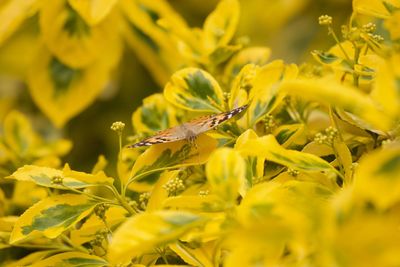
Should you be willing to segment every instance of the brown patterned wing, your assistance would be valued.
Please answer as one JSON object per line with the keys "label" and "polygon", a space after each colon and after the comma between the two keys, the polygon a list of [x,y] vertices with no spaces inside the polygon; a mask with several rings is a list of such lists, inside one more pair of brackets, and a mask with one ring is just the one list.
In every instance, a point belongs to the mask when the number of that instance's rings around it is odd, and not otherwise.
{"label": "brown patterned wing", "polygon": [[166,143],[171,142],[182,140],[186,138],[186,136],[180,130],[180,126],[174,126],[176,127],[169,128],[158,132],[154,135],[144,139],[141,141],[132,145],[129,145],[128,148],[134,148],[142,146],[150,146],[154,144]]}

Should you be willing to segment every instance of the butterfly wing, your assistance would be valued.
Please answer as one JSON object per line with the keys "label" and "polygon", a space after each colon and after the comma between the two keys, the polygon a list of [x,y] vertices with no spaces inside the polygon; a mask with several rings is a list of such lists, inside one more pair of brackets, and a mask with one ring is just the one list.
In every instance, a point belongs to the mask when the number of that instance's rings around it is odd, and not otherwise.
{"label": "butterfly wing", "polygon": [[214,128],[220,124],[228,120],[234,116],[240,113],[247,108],[248,104],[244,106],[240,107],[227,112],[225,112],[213,115],[200,117],[193,120],[189,122],[185,123],[181,126],[185,128],[193,134],[197,136],[198,135],[202,133],[210,130]]}
{"label": "butterfly wing", "polygon": [[180,130],[180,126],[174,126],[176,127],[169,128],[158,132],[154,135],[144,139],[141,141],[132,145],[128,146],[128,148],[133,148],[143,146],[150,146],[154,144],[165,143],[177,141],[185,139],[186,137]]}

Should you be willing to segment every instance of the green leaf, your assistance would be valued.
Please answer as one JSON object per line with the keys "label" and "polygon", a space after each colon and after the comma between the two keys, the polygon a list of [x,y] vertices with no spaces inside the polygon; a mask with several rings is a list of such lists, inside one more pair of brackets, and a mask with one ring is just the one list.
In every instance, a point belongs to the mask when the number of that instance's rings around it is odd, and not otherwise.
{"label": "green leaf", "polygon": [[109,247],[108,256],[109,261],[114,264],[121,263],[123,264],[128,262],[133,258],[155,250],[158,247],[173,242],[192,229],[201,225],[205,222],[205,219],[198,215],[187,212],[169,210],[171,211],[145,212],[130,218],[117,229],[114,234]]}
{"label": "green leaf", "polygon": [[83,195],[66,194],[62,195],[51,196],[40,201],[31,207],[22,214],[16,223],[11,235],[10,242],[12,244],[20,242],[29,237],[35,237],[39,234],[41,234],[48,238],[54,238],[58,236],[66,230],[74,225],[89,214],[95,206],[95,203],[91,202]]}
{"label": "green leaf", "polygon": [[216,80],[208,73],[200,69],[194,68],[185,68],[173,74],[169,82],[164,89],[164,97],[173,104],[181,108],[192,111],[203,112],[219,112],[224,110],[223,103],[224,99],[222,90]]}
{"label": "green leaf", "polygon": [[63,253],[60,253],[35,263],[30,267],[46,267],[50,266],[75,267],[98,267],[109,266],[109,263],[107,261],[100,257],[80,252],[67,252]]}
{"label": "green leaf", "polygon": [[129,182],[141,180],[142,179],[150,174],[162,171],[166,169],[177,168],[185,166],[196,165],[204,163],[207,161],[210,154],[217,146],[217,141],[214,139],[202,133],[196,140],[197,148],[188,144],[186,140],[174,142],[154,145],[149,148],[137,158],[131,172],[131,178]]}
{"label": "green leaf", "polygon": [[[38,185],[52,188],[65,189],[69,187],[72,188],[83,188],[97,185],[106,184],[113,184],[113,178],[107,177],[102,170],[94,174],[89,174],[82,172],[74,171],[70,169],[68,164],[66,164],[63,170],[59,170],[52,168],[30,165],[26,165],[20,168],[11,175],[5,178],[14,179],[20,181],[30,181],[35,183]],[[63,182],[61,183],[55,182],[55,179]]]}
{"label": "green leaf", "polygon": [[142,106],[135,111],[132,116],[132,124],[137,134],[138,133],[152,133],[163,130],[169,128],[178,124],[177,117],[177,113],[175,108],[171,104],[167,102],[162,94],[154,94],[144,99]]}

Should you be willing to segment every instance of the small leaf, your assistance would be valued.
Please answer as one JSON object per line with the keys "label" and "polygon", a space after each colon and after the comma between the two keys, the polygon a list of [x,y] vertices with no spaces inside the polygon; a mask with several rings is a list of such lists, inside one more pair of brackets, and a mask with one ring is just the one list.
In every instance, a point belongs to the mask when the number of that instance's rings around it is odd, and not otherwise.
{"label": "small leaf", "polygon": [[167,102],[162,94],[154,94],[144,99],[142,106],[135,111],[132,116],[132,124],[137,134],[138,133],[149,133],[149,134],[169,128],[178,124],[176,110],[171,104]]}
{"label": "small leaf", "polygon": [[109,266],[109,263],[100,257],[80,252],[67,252],[63,253],[60,253],[35,263],[30,267],[45,267],[52,266],[73,267],[81,266],[94,267],[100,267]]}
{"label": "small leaf", "polygon": [[220,64],[225,62],[243,47],[240,45],[226,45],[228,46],[223,46],[218,48],[209,55],[209,61],[210,61],[212,65],[216,66]]}
{"label": "small leaf", "polygon": [[17,221],[11,234],[10,243],[13,244],[21,241],[31,236],[36,236],[40,233],[49,238],[54,238],[58,236],[63,232],[74,225],[79,221],[90,213],[96,204],[88,201],[87,197],[82,195],[68,194],[63,194],[49,197],[42,200],[37,203],[24,212]]}
{"label": "small leaf", "polygon": [[341,64],[339,63],[343,60],[334,54],[328,52],[318,51],[320,50],[315,50],[311,52],[312,56],[320,63],[325,65],[336,64]]}
{"label": "small leaf", "polygon": [[240,6],[238,0],[223,0],[219,2],[216,8],[206,19],[203,28],[204,47],[206,51],[212,52],[217,48],[228,44],[234,35],[236,31],[237,26],[239,19]]}
{"label": "small leaf", "polygon": [[295,170],[299,170],[307,172],[316,172],[321,171],[340,175],[329,163],[318,157],[314,155],[293,150],[289,150],[282,147],[276,140],[273,135],[269,135],[254,139],[250,139],[246,142],[236,148],[244,155],[264,157],[268,160],[288,167]]}
{"label": "small leaf", "polygon": [[398,1],[394,0],[384,0],[386,1],[378,0],[352,0],[353,10],[358,13],[362,14],[376,17],[385,19],[390,17],[391,13],[386,6],[385,4],[386,2],[388,6],[396,6],[400,9],[400,4]]}
{"label": "small leaf", "polygon": [[[105,184],[113,184],[113,179],[106,176],[103,171],[100,171],[95,174],[89,174],[82,172],[74,171],[69,168],[67,163],[63,170],[59,170],[51,168],[31,165],[26,165],[20,168],[7,178],[15,179],[21,181],[32,181],[38,185],[48,187],[62,189],[66,189],[66,187],[77,188],[83,188],[96,185]],[[53,179],[61,179],[63,183],[55,183]]]}
{"label": "small leaf", "polygon": [[211,138],[204,134],[201,134],[196,140],[197,148],[193,147],[185,141],[180,141],[155,145],[152,146],[138,157],[132,169],[131,174],[132,179],[130,181],[139,180],[153,173],[158,172],[170,168],[178,168],[184,166],[196,165],[204,163],[207,161],[210,154],[217,146],[217,142],[215,139]]}
{"label": "small leaf", "polygon": [[252,64],[257,66],[261,66],[265,65],[270,57],[271,53],[271,49],[264,47],[250,47],[242,50],[233,57],[229,62],[226,67],[224,71],[224,81],[228,84],[235,79],[244,66],[248,64]]}
{"label": "small leaf", "polygon": [[244,160],[239,153],[229,148],[220,148],[211,155],[206,167],[206,171],[207,179],[210,184],[212,192],[223,200],[231,203],[235,201],[241,190],[246,184],[246,165]]}
{"label": "small leaf", "polygon": [[222,90],[216,80],[208,73],[200,69],[194,68],[185,68],[173,74],[169,82],[164,89],[164,97],[173,104],[181,108],[192,111],[203,112],[220,112],[224,110],[223,103],[224,99]]}
{"label": "small leaf", "polygon": [[273,133],[277,140],[282,146],[286,148],[297,141],[301,136],[305,134],[305,126],[302,124],[290,124],[286,125],[283,125],[277,128]]}
{"label": "small leaf", "polygon": [[126,263],[136,256],[139,256],[147,252],[151,252],[158,247],[173,242],[190,230],[203,224],[205,220],[201,217],[191,213],[179,211],[171,211],[160,211],[151,213],[145,212],[130,218],[117,229],[110,244],[108,257],[111,263]]}

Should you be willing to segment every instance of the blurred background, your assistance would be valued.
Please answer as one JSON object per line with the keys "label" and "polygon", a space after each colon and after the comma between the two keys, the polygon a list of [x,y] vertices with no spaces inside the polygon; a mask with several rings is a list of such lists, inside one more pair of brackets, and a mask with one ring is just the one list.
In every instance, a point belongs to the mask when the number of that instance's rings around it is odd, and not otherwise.
{"label": "blurred background", "polygon": [[[2,122],[8,112],[13,109],[17,109],[27,115],[32,122],[35,129],[48,138],[56,138],[60,136],[70,139],[73,143],[73,148],[64,159],[74,170],[89,171],[97,160],[98,155],[102,154],[106,155],[109,161],[114,162],[118,151],[118,143],[116,135],[109,128],[114,121],[122,121],[126,123],[125,136],[132,135],[131,115],[145,97],[163,89],[163,84],[155,80],[150,71],[137,56],[138,52],[127,45],[123,46],[121,59],[112,72],[111,79],[93,103],[58,129],[41,111],[33,101],[24,79],[27,67],[37,47],[34,41],[39,34],[38,16],[34,15],[25,20],[18,29],[0,45],[0,118]],[[328,49],[333,43],[332,39],[327,36],[326,28],[318,26],[318,16],[328,14],[334,18],[334,27],[340,33],[340,25],[345,23],[351,12],[351,0],[242,0],[240,20],[236,37],[248,36],[250,46],[266,46],[272,49],[271,59],[282,59],[289,63],[297,63],[311,61],[310,51],[314,49]],[[169,0],[168,2],[186,21],[190,27],[201,27],[206,17],[218,5],[218,0]],[[6,4],[8,0],[1,0],[0,8]]]}

